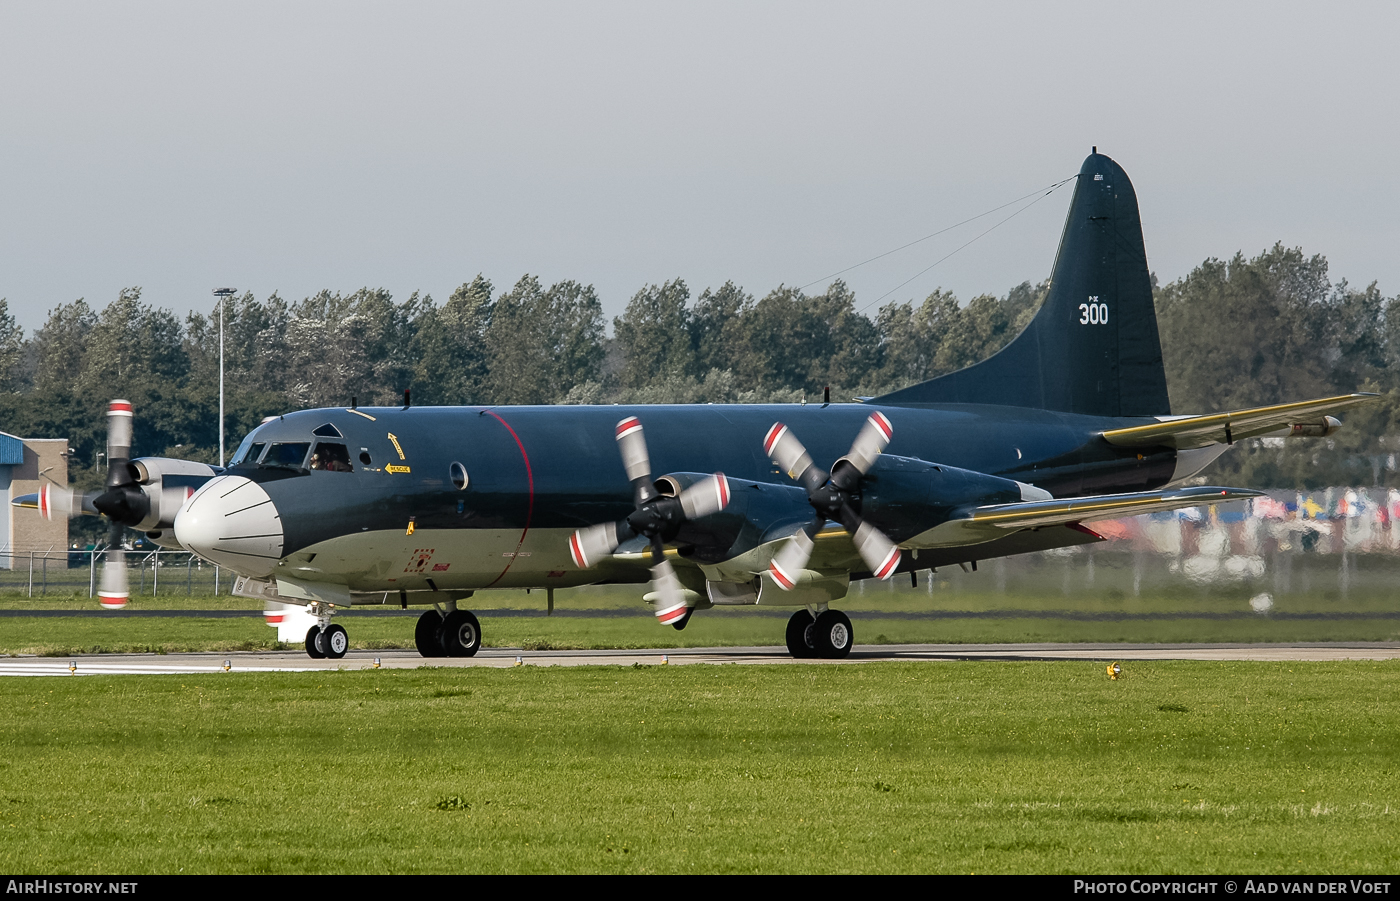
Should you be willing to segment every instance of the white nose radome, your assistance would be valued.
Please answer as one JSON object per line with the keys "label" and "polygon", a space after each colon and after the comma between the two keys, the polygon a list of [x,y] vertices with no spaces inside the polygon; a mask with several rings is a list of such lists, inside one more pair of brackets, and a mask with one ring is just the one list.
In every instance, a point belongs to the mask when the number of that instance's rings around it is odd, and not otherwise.
{"label": "white nose radome", "polygon": [[175,538],[185,547],[205,560],[244,575],[258,577],[270,575],[282,554],[284,535],[279,514],[266,491],[259,485],[244,477],[224,475],[214,478],[201,487],[181,509],[174,523]]}

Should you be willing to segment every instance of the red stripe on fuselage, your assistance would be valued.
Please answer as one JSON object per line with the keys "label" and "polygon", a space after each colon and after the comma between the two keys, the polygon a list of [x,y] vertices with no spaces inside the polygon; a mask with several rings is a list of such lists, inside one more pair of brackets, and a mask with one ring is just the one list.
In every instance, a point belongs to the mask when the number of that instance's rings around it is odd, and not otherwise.
{"label": "red stripe on fuselage", "polygon": [[494,581],[485,587],[489,588],[501,580],[513,565],[528,533],[532,516],[534,499],[534,492],[532,468],[522,441],[512,427],[494,411],[488,409],[485,412],[494,418],[504,426],[515,441],[520,451],[526,468],[528,485],[528,500],[526,522],[518,543],[516,553],[511,556],[510,561]]}

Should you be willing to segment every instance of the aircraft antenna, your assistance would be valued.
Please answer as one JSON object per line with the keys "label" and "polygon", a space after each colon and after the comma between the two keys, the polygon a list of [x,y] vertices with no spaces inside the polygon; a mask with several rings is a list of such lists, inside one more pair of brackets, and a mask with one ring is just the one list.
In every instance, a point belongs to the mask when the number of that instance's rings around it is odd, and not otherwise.
{"label": "aircraft antenna", "polygon": [[893,288],[859,308],[856,312],[860,313],[883,300],[974,243],[1012,219],[1034,206],[1061,186],[1078,178],[1078,174],[1055,184],[1034,200],[994,224],[990,227]]}
{"label": "aircraft antenna", "polygon": [[1042,197],[1079,176],[1076,175],[1051,185],[1046,188],[1036,190],[930,234],[872,257],[863,261],[798,287],[799,291],[829,280],[880,259],[987,216],[1000,210],[1041,194]]}

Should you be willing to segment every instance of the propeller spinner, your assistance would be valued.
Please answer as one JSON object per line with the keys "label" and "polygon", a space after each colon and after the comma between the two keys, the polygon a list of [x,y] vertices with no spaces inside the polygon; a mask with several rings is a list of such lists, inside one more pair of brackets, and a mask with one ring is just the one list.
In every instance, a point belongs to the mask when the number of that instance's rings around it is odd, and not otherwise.
{"label": "propeller spinner", "polygon": [[892,425],[883,414],[877,411],[868,418],[847,455],[837,460],[829,473],[817,466],[805,448],[783,423],[775,423],[764,438],[764,452],[792,478],[804,487],[818,518],[794,535],[774,554],[768,572],[781,589],[791,590],[810,559],[814,546],[814,536],[826,521],[835,520],[845,527],[862,559],[878,579],[885,580],[893,575],[900,559],[900,549],[876,528],[863,520],[853,505],[855,490],[892,437]]}
{"label": "propeller spinner", "polygon": [[640,420],[629,416],[616,425],[616,438],[627,475],[633,486],[635,509],[625,520],[597,525],[576,531],[570,538],[570,551],[575,564],[582,568],[588,568],[612,553],[624,542],[639,535],[648,537],[652,553],[651,585],[658,598],[655,608],[658,620],[663,624],[684,626],[688,613],[683,587],[671,563],[664,557],[664,542],[675,537],[682,524],[720,511],[728,504],[730,495],[728,483],[723,473],[717,473],[683,490],[676,496],[663,496],[652,479],[650,461]]}

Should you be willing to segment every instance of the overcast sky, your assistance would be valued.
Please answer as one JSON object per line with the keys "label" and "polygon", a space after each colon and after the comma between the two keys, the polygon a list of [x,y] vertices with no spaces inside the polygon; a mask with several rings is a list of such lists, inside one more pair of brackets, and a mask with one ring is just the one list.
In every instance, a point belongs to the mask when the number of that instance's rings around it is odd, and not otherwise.
{"label": "overcast sky", "polygon": [[[611,318],[642,285],[682,277],[695,293],[730,279],[760,296],[781,283],[798,286],[1072,176],[1093,144],[1125,167],[1138,190],[1151,268],[1169,282],[1209,257],[1258,253],[1277,241],[1328,257],[1334,276],[1400,293],[1400,154],[1397,150],[1399,4],[1240,4],[622,3],[32,3],[0,1],[0,295],[27,329],[38,327],[51,307],[82,297],[100,308],[124,286],[141,285],[145,301],[180,312],[212,307],[211,288],[226,285],[296,300],[322,288],[384,287],[402,299],[416,289],[441,300],[479,272],[505,290],[524,273],[595,284]],[[1070,195],[1066,186],[879,302],[920,298],[941,285],[966,298],[1048,275]],[[1018,209],[1022,203],[845,275],[863,305],[875,300]]]}

